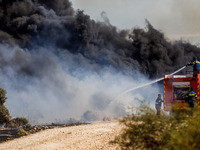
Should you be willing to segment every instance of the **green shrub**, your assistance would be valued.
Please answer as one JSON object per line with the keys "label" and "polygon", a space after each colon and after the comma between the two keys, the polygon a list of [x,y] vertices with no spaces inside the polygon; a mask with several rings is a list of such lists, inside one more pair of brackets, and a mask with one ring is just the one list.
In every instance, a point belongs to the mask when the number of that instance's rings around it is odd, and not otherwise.
{"label": "green shrub", "polygon": [[[200,127],[200,110],[196,109],[190,110],[190,109],[185,113],[186,115],[183,122],[178,124],[179,126],[180,127],[173,128],[169,134],[170,135],[170,139],[166,145],[166,149],[180,150],[199,150],[200,148]],[[189,115],[187,115],[188,113],[189,111]]]}
{"label": "green shrub", "polygon": [[[4,102],[5,103],[7,98],[6,95],[6,90],[5,90],[2,88],[0,88],[0,124],[4,124],[5,123],[7,127],[21,127],[19,126],[23,127],[25,130],[29,130],[31,129],[31,125],[30,125],[28,120],[26,118],[20,117],[22,118],[18,117],[20,118],[15,118],[11,120],[11,115],[10,117],[8,109],[4,106]],[[20,134],[21,135],[25,135],[25,131],[24,133],[23,130],[19,130],[21,131]]]}
{"label": "green shrub", "polygon": [[2,105],[6,102],[7,96],[6,98],[6,93],[7,93],[5,89],[1,88],[0,89],[0,105]]}
{"label": "green shrub", "polygon": [[157,149],[161,148],[164,143],[163,142],[163,138],[161,135],[167,130],[169,130],[170,126],[169,120],[164,116],[157,116],[154,110],[147,106],[143,104],[142,104],[136,112],[123,118],[123,119],[119,121],[125,125],[125,127],[120,136],[116,137],[114,141],[111,142],[119,144],[122,149]]}
{"label": "green shrub", "polygon": [[200,114],[200,110],[194,109],[189,109],[182,111],[178,111],[174,112],[171,116],[167,116],[167,115],[163,113],[159,116],[157,116],[155,111],[143,103],[140,107],[130,115],[128,115],[119,121],[126,127],[122,131],[120,135],[115,138],[111,143],[117,144],[123,149],[130,150],[134,149],[151,150],[169,150],[167,149],[178,150],[180,149],[185,150],[196,149],[200,149],[200,118],[199,119]]}
{"label": "green shrub", "polygon": [[28,125],[29,121],[25,118],[23,117],[20,117],[12,119],[12,122],[18,126],[24,126]]}
{"label": "green shrub", "polygon": [[10,118],[8,110],[4,105],[0,105],[0,124],[7,123],[11,122],[10,121]]}
{"label": "green shrub", "polygon": [[10,121],[10,118],[8,109],[4,106],[4,102],[5,103],[7,98],[6,95],[6,90],[5,90],[2,88],[0,88],[0,124],[7,123],[11,122]]}

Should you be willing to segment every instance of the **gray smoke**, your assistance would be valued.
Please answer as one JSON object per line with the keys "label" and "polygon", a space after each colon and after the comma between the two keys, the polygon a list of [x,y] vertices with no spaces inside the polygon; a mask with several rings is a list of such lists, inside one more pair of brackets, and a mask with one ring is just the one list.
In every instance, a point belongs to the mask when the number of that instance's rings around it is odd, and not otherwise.
{"label": "gray smoke", "polygon": [[[132,31],[124,30],[119,30],[114,26],[111,25],[105,13],[102,14],[106,22],[96,22],[93,20],[81,10],[74,10],[71,3],[67,0],[52,0],[48,1],[40,0],[0,0],[0,7],[0,25],[0,80],[1,86],[7,90],[8,96],[7,106],[13,116],[23,115],[37,122],[44,122],[53,121],[54,118],[65,119],[72,117],[77,118],[89,110],[94,109],[98,111],[105,111],[109,113],[120,115],[124,113],[124,106],[119,102],[114,103],[111,99],[121,92],[133,86],[147,81],[146,77],[155,78],[174,71],[183,66],[195,56],[200,57],[200,52],[198,47],[182,41],[171,42],[166,40],[163,33],[157,30],[146,20],[147,30],[143,29],[137,28]],[[147,93],[146,98],[151,99]],[[161,91],[156,88],[156,92]],[[121,113],[117,114],[116,111]]]}

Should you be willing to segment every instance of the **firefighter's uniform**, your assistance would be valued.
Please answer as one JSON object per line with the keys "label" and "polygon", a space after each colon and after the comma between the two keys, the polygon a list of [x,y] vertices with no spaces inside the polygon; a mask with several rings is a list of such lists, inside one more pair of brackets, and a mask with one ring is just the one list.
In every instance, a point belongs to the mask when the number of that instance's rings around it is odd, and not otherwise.
{"label": "firefighter's uniform", "polygon": [[193,71],[200,71],[200,61],[196,60],[198,59],[196,57],[195,60],[192,62],[188,63],[188,65],[192,65],[193,67]]}
{"label": "firefighter's uniform", "polygon": [[189,107],[194,108],[195,103],[198,98],[197,94],[191,90],[191,91],[188,92],[185,97],[186,99],[186,103],[188,103]]}
{"label": "firefighter's uniform", "polygon": [[155,107],[157,111],[157,115],[160,115],[161,106],[163,101],[161,98],[161,95],[159,93],[157,100],[156,98]]}

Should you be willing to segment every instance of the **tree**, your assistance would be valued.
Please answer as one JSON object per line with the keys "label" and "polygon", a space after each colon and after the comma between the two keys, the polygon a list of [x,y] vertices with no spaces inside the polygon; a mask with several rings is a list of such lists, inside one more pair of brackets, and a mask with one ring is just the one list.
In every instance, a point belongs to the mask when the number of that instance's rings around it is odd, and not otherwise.
{"label": "tree", "polygon": [[9,123],[11,118],[9,114],[9,113],[8,109],[4,106],[5,101],[6,103],[7,96],[6,98],[6,93],[7,93],[5,89],[1,88],[0,89],[0,124],[7,123]]}
{"label": "tree", "polygon": [[6,93],[7,93],[5,89],[1,88],[0,89],[0,105],[2,105],[6,102],[7,96],[6,98]]}

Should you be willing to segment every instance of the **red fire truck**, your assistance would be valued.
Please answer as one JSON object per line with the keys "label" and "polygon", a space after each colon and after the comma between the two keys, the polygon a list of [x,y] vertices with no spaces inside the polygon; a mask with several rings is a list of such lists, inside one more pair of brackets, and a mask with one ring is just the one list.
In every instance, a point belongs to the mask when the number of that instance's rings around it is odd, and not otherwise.
{"label": "red fire truck", "polygon": [[200,89],[199,91],[200,83],[200,71],[186,71],[186,75],[165,75],[164,78],[164,85],[163,94],[164,106],[164,110],[169,111],[173,108],[171,107],[177,105],[176,109],[184,109],[188,106],[187,105],[185,102],[185,97],[186,93],[190,90],[190,87],[193,87],[193,91],[197,94],[198,98],[197,102],[199,107],[200,105],[200,98],[199,100],[200,94]]}

